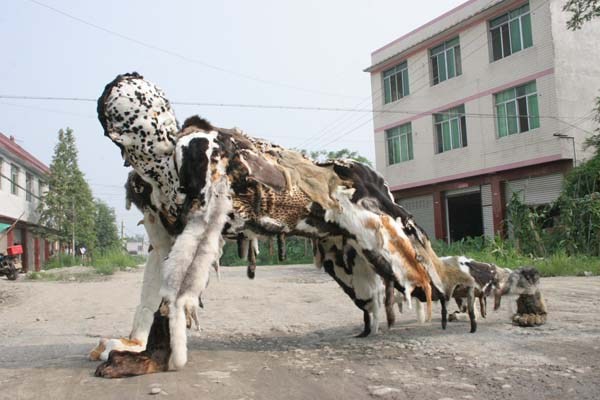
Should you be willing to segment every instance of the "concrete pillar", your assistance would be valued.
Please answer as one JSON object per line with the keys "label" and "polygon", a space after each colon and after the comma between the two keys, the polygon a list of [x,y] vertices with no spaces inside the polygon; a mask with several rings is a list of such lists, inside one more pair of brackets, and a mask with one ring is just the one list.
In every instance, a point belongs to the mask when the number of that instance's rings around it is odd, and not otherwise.
{"label": "concrete pillar", "polygon": [[504,192],[502,182],[499,177],[494,176],[491,180],[492,202],[493,224],[494,230],[494,234],[503,237],[505,236],[505,226],[504,228],[505,211],[506,205],[504,199]]}
{"label": "concrete pillar", "polygon": [[447,241],[446,217],[445,213],[444,200],[444,194],[440,191],[434,191],[433,194],[434,221],[435,229],[435,235],[436,239],[441,240]]}

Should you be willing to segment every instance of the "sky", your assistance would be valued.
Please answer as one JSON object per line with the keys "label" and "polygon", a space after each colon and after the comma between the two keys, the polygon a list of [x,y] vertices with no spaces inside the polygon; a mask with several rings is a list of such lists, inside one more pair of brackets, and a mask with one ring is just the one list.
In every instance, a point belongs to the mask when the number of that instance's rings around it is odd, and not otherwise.
{"label": "sky", "polygon": [[14,136],[18,144],[49,166],[60,128],[71,127],[74,131],[79,152],[79,164],[95,196],[115,209],[119,225],[124,221],[125,235],[144,234],[143,228],[136,225],[142,215],[136,210],[126,211],[123,187],[128,171],[123,165],[118,148],[105,137],[96,116],[96,101],[50,101],[1,98],[7,96],[62,97],[96,100],[108,82],[121,73],[136,71],[162,88],[172,102],[203,103],[194,105],[174,104],[178,120],[197,114],[222,127],[239,127],[248,133],[287,147],[315,150],[335,150],[349,148],[374,161],[374,141],[372,115],[367,112],[285,109],[291,107],[370,109],[370,76],[362,70],[370,65],[372,52],[460,4],[465,0],[432,0],[420,2],[381,0],[237,0],[205,1],[106,0],[100,1],[63,0],[3,0],[0,7],[0,132]]}

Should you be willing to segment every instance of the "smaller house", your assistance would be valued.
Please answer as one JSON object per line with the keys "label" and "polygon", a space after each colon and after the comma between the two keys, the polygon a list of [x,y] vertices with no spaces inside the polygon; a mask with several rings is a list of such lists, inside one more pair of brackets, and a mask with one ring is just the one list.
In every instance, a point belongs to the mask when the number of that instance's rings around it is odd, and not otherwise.
{"label": "smaller house", "polygon": [[132,240],[128,240],[126,243],[126,249],[128,253],[132,255],[136,255],[147,256],[148,254],[148,249],[149,243],[143,240],[142,241]]}
{"label": "smaller house", "polygon": [[5,253],[8,247],[18,244],[22,245],[23,249],[21,260],[24,271],[33,270],[39,271],[44,262],[50,258],[52,243],[42,238],[42,232],[46,229],[39,225],[39,215],[37,211],[41,196],[48,188],[47,184],[49,168],[43,163],[16,143],[13,136],[8,137],[0,132],[0,226],[10,226],[14,224],[13,228],[0,234],[0,252]]}

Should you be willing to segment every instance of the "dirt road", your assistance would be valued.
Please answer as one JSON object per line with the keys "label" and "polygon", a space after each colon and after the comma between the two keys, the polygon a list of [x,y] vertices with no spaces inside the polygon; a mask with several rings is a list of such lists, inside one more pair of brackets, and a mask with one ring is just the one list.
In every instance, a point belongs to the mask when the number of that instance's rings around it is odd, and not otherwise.
{"label": "dirt road", "polygon": [[143,276],[141,270],[119,273],[105,280],[89,282],[56,282],[0,281],[0,399],[127,399],[148,398],[153,387],[161,388],[160,398],[195,399],[415,399],[600,399],[600,277],[544,279],[542,285],[549,311],[548,323],[540,328],[521,328],[510,326],[507,305],[480,322],[477,334],[469,334],[466,321],[450,323],[447,331],[441,331],[437,306],[433,324],[419,325],[410,309],[398,317],[398,324],[388,332],[383,323],[380,334],[366,339],[353,338],[362,329],[362,314],[324,273],[309,266],[259,267],[255,281],[245,278],[245,268],[223,268],[221,282],[213,278],[203,299],[202,328],[189,339],[190,361],[184,370],[112,381],[92,377],[97,363],[87,361],[86,354],[101,336],[128,335]]}

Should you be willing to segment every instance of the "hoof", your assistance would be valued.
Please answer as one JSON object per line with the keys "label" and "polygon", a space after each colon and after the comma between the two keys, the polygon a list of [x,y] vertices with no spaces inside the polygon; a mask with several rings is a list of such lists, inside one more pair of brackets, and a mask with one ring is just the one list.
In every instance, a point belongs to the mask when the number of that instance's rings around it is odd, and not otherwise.
{"label": "hoof", "polygon": [[248,266],[247,269],[247,277],[250,279],[254,279],[255,277],[255,271],[256,267]]}
{"label": "hoof", "polygon": [[359,334],[354,337],[356,338],[364,338],[368,337],[371,333],[371,330],[365,330]]}
{"label": "hoof", "polygon": [[138,353],[126,351],[112,351],[107,361],[99,365],[95,371],[94,376],[106,378],[117,378],[128,377],[167,371],[167,356],[155,353],[151,354],[147,352]]}

